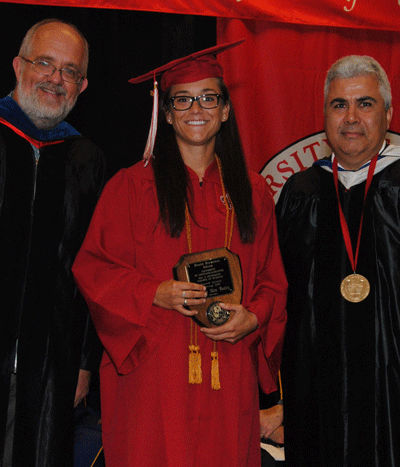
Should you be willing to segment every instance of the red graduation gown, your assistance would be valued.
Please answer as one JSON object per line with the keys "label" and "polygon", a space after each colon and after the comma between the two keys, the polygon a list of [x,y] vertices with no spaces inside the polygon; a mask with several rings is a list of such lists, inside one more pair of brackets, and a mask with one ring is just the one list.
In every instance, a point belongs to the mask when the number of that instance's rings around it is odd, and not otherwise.
{"label": "red graduation gown", "polygon": [[[265,182],[261,176],[251,173],[257,228],[255,244],[241,244],[236,224],[230,249],[240,256],[243,278],[243,305],[258,316],[259,329],[234,345],[224,342],[218,343],[221,390],[211,389],[211,353],[214,343],[198,331],[202,360],[203,384],[193,385],[188,384],[188,348],[190,336],[190,319],[173,310],[166,310],[152,304],[157,288],[161,282],[172,278],[172,269],[182,255],[188,253],[186,231],[178,238],[171,239],[160,220],[153,171],[140,163],[128,169],[121,170],[107,185],[98,205],[84,243],[76,259],[73,269],[75,277],[90,307],[94,323],[105,348],[101,371],[102,420],[105,457],[108,467],[183,467],[244,466],[255,467],[260,465],[258,387],[257,371],[264,391],[274,391],[285,324],[286,281],[277,241],[273,202],[267,192]],[[207,170],[201,187],[195,173],[188,169],[193,187],[196,223],[190,223],[193,252],[224,247],[226,210],[221,200],[222,190],[217,166],[214,161]]]}

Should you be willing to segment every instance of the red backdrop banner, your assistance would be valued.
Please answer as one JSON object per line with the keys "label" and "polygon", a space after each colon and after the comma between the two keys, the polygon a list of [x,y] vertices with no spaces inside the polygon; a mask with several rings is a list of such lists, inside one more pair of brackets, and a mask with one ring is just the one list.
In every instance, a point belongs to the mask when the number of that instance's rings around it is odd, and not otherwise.
{"label": "red backdrop banner", "polygon": [[42,0],[20,0],[16,1],[8,0],[9,3],[19,3],[37,5],[104,8],[149,11],[180,14],[200,15],[233,18],[255,19],[297,24],[331,26],[338,27],[365,28],[400,31],[400,0],[288,0],[281,2],[266,0],[193,0],[189,1],[179,0]]}
{"label": "red backdrop banner", "polygon": [[262,173],[266,178],[276,199],[284,182],[290,174],[311,165],[314,160],[329,154],[329,148],[325,139],[323,113],[323,88],[327,70],[340,57],[351,54],[369,55],[377,59],[386,71],[392,86],[394,114],[388,138],[399,145],[400,118],[400,32],[395,32],[302,26],[261,21],[217,19],[217,38],[219,43],[244,38],[244,43],[219,55],[219,61],[223,64],[225,79],[231,92],[247,159],[251,168]]}

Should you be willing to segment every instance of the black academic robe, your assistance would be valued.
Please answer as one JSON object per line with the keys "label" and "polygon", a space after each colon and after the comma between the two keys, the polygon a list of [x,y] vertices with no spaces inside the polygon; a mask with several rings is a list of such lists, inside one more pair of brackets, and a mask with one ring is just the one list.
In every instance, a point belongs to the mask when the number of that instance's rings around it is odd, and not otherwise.
{"label": "black academic robe", "polygon": [[[317,166],[292,176],[285,185],[277,205],[277,215],[281,249],[289,285],[287,310],[288,318],[283,354],[282,373],[285,408],[285,448],[288,467],[389,467],[400,466],[400,192],[400,161],[392,164],[374,176],[366,201],[357,271],[369,280],[371,288],[369,296],[363,302],[353,303],[345,301],[340,294],[340,283],[345,276],[353,272],[346,252],[339,220],[338,204],[332,174]],[[348,223],[354,252],[357,238],[365,186],[364,182],[347,190],[339,183],[341,203]]]}
{"label": "black academic robe", "polygon": [[104,182],[104,158],[100,150],[88,140],[79,136],[68,137],[62,142],[40,148],[40,159],[36,164],[31,144],[6,126],[0,124],[0,281],[1,285],[0,362],[1,366],[0,399],[0,453],[2,457],[10,378],[15,345],[18,337],[17,393],[13,467],[71,467],[73,450],[71,433],[74,398],[79,368],[95,370],[101,353],[84,301],[78,292],[71,273],[71,266],[83,239],[97,200]]}

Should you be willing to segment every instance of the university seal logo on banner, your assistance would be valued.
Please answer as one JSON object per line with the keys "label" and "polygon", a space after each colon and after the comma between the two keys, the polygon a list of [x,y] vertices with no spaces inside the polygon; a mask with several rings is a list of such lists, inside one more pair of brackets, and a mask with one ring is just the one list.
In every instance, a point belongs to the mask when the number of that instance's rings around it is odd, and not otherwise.
{"label": "university seal logo on banner", "polygon": [[[327,141],[325,132],[318,132],[295,142],[271,158],[265,165],[260,173],[265,178],[274,201],[277,202],[283,186],[290,176],[297,172],[302,171],[309,167],[317,160],[330,155],[331,151]],[[386,137],[389,144],[400,146],[400,134],[394,132],[388,131]]]}

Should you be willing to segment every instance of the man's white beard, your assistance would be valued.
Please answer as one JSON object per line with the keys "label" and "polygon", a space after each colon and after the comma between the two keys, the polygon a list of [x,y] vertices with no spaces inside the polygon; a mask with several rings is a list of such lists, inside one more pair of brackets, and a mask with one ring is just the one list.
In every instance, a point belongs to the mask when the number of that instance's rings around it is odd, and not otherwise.
{"label": "man's white beard", "polygon": [[18,103],[24,112],[32,121],[38,129],[50,129],[55,127],[65,118],[75,105],[77,99],[77,95],[72,102],[69,103],[65,101],[57,108],[46,104],[41,101],[38,95],[38,88],[46,89],[66,95],[65,89],[61,86],[50,83],[43,82],[36,85],[33,92],[26,92],[24,86],[19,82],[16,87],[18,94]]}

